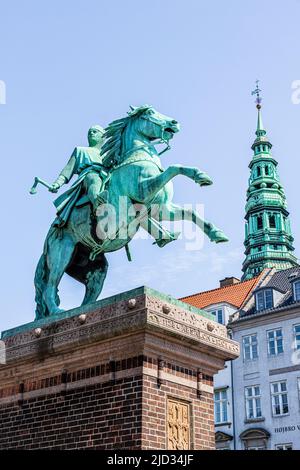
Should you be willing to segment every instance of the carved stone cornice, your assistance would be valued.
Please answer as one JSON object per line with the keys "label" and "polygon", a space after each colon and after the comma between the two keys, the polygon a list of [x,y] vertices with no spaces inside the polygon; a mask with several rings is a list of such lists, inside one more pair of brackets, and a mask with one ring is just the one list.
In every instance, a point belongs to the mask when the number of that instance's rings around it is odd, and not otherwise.
{"label": "carved stone cornice", "polygon": [[[138,334],[145,334],[145,338],[157,337],[159,342],[163,338],[169,343],[175,342],[187,345],[200,354],[208,354],[215,358],[216,368],[220,369],[220,362],[238,357],[239,353],[239,344],[227,338],[227,332],[225,327],[211,320],[210,316],[197,309],[192,310],[185,304],[169,297],[146,288],[140,288],[112,298],[111,302],[101,301],[84,309],[80,308],[65,313],[62,319],[56,319],[52,321],[33,323],[4,333],[2,337],[6,347],[6,355],[7,365],[0,366],[0,369],[30,360],[37,361],[100,342],[119,340],[123,337],[134,336]],[[151,341],[147,343],[149,349]]]}

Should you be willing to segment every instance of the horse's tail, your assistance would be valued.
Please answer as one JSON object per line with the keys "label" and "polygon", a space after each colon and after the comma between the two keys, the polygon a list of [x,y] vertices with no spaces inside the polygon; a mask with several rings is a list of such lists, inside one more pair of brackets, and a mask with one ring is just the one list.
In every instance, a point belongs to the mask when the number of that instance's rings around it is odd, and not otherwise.
{"label": "horse's tail", "polygon": [[36,312],[36,320],[43,318],[49,315],[49,311],[47,306],[44,300],[43,293],[45,289],[48,279],[49,269],[48,271],[47,261],[45,253],[43,253],[40,258],[36,270],[34,280],[35,290]]}

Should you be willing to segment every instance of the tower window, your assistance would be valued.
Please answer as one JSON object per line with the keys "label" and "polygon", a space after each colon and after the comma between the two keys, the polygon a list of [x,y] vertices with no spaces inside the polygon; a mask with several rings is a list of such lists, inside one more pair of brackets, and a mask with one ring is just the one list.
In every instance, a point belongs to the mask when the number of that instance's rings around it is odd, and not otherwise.
{"label": "tower window", "polygon": [[263,221],[262,216],[258,216],[257,219],[257,230],[259,230],[263,228]]}
{"label": "tower window", "polygon": [[269,167],[267,166],[265,166],[265,174],[268,175],[269,175]]}
{"label": "tower window", "polygon": [[257,171],[257,176],[258,178],[261,174],[261,168],[259,167],[257,167],[256,173]]}
{"label": "tower window", "polygon": [[276,228],[276,224],[275,215],[269,215],[269,227],[272,228]]}

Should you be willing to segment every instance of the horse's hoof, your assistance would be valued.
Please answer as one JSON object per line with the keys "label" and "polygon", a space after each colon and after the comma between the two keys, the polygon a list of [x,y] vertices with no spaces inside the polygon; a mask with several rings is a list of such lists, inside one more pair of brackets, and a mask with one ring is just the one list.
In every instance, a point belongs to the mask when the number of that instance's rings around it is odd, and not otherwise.
{"label": "horse's hoof", "polygon": [[214,241],[216,243],[221,243],[228,242],[229,240],[229,238],[225,235],[223,231],[219,230],[217,230],[213,232],[213,237],[212,235],[211,241]]}
{"label": "horse's hoof", "polygon": [[201,186],[208,186],[213,184],[213,182],[209,176],[205,173],[203,173],[199,172],[199,173],[196,177],[194,181]]}
{"label": "horse's hoof", "polygon": [[213,184],[213,183],[210,179],[210,181],[205,180],[207,181],[203,181],[198,183],[201,187],[204,186],[209,186]]}
{"label": "horse's hoof", "polygon": [[159,247],[162,248],[168,244],[169,243],[173,241],[177,240],[180,234],[180,232],[175,232],[171,234],[170,233],[170,238],[163,238],[155,241],[155,242],[152,243],[155,244]]}

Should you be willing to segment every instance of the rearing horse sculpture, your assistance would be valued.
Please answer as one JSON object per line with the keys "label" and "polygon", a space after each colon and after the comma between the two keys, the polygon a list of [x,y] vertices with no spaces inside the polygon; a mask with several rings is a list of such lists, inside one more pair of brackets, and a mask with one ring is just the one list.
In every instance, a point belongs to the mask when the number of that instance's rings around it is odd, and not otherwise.
{"label": "rearing horse sculpture", "polygon": [[201,186],[213,184],[209,176],[195,167],[188,167],[177,164],[163,169],[155,144],[164,142],[168,145],[169,141],[180,128],[177,121],[158,112],[151,106],[145,105],[137,108],[132,108],[127,117],[112,122],[106,129],[104,144],[102,148],[103,162],[110,170],[110,177],[107,187],[107,203],[99,206],[96,217],[93,213],[89,202],[78,203],[73,209],[66,226],[59,228],[52,224],[44,244],[44,250],[37,267],[35,277],[36,299],[36,319],[42,318],[62,311],[59,307],[58,286],[62,277],[65,272],[85,285],[86,290],[82,305],[96,301],[102,290],[108,267],[105,253],[115,251],[127,246],[140,226],[152,234],[158,245],[162,246],[169,241],[176,239],[177,235],[166,231],[160,224],[161,220],[174,221],[187,219],[192,221],[215,243],[229,241],[225,234],[209,222],[203,220],[197,212],[191,209],[186,209],[172,203],[173,191],[172,179],[178,175],[184,175]]}

